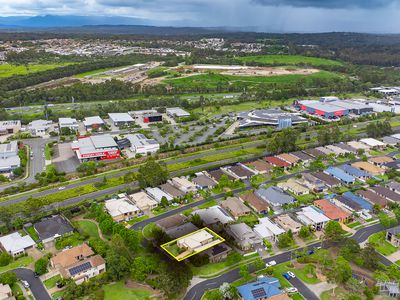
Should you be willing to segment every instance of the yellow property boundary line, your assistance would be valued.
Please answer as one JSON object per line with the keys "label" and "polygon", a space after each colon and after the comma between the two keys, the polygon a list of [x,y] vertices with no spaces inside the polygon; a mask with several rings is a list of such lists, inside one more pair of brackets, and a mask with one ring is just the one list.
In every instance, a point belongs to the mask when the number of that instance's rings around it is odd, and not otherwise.
{"label": "yellow property boundary line", "polygon": [[[206,227],[203,228],[188,234],[161,245],[161,248],[164,250],[171,256],[178,261],[181,261],[197,254],[215,246],[225,241],[225,239],[220,236],[216,233],[210,229]],[[205,248],[200,251],[195,251],[189,255],[186,256],[178,259],[175,255],[168,250],[167,247],[175,243],[179,240],[192,235],[196,233],[205,230],[219,240],[219,242],[215,244],[214,242],[211,246]]]}

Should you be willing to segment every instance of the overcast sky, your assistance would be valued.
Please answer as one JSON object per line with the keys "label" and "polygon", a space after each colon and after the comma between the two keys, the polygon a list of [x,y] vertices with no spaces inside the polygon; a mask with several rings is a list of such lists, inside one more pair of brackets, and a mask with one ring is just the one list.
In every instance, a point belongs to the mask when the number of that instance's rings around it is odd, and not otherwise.
{"label": "overcast sky", "polygon": [[56,15],[119,16],[140,18],[145,19],[147,23],[155,25],[190,26],[248,26],[255,27],[259,30],[281,32],[308,32],[341,31],[376,32],[400,33],[400,0],[0,0],[0,16],[30,15],[43,15],[47,14]]}

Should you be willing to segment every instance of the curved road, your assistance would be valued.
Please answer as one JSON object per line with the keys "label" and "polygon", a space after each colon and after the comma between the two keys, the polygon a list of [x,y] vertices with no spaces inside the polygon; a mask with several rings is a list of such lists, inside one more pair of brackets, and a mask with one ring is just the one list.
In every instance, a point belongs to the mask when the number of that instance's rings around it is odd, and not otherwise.
{"label": "curved road", "polygon": [[20,280],[24,280],[28,282],[30,286],[30,289],[36,300],[52,300],[44,286],[39,278],[36,278],[33,271],[29,269],[23,268],[19,268],[12,270],[17,276]]}

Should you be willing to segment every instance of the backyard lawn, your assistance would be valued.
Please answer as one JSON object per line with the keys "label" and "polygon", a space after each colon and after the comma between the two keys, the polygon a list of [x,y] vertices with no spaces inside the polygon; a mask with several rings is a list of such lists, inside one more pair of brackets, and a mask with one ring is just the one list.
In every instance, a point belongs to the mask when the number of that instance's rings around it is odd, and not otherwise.
{"label": "backyard lawn", "polygon": [[385,240],[385,232],[377,232],[379,233],[372,234],[368,239],[368,240],[374,247],[378,252],[385,256],[387,256],[397,251],[397,248]]}
{"label": "backyard lawn", "polygon": [[110,284],[103,287],[104,292],[105,290],[104,300],[119,300],[123,299],[136,300],[147,300],[154,299],[149,291],[136,289],[130,289],[126,288],[122,282],[118,282],[116,283]]}
{"label": "backyard lawn", "polygon": [[56,283],[60,281],[61,280],[61,276],[60,275],[56,275],[56,276],[50,278],[44,281],[43,282],[43,283],[47,289],[50,289],[56,286]]}
{"label": "backyard lawn", "polygon": [[85,234],[86,234],[92,238],[99,238],[99,234],[97,225],[93,222],[88,220],[82,220],[74,222],[81,231]]}

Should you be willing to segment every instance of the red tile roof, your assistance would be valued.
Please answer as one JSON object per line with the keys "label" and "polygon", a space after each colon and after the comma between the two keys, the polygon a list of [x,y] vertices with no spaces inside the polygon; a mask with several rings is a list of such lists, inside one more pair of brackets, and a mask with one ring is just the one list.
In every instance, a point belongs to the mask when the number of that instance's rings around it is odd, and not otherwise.
{"label": "red tile roof", "polygon": [[292,165],[287,162],[274,156],[267,156],[269,157],[265,157],[264,159],[271,164],[278,167],[290,167],[288,166]]}
{"label": "red tile roof", "polygon": [[351,214],[341,209],[329,201],[325,199],[320,199],[322,200],[318,200],[314,201],[314,205],[323,211],[324,214],[329,218],[333,220],[343,220],[349,217]]}

